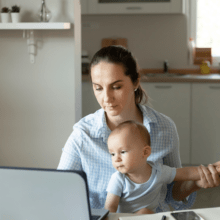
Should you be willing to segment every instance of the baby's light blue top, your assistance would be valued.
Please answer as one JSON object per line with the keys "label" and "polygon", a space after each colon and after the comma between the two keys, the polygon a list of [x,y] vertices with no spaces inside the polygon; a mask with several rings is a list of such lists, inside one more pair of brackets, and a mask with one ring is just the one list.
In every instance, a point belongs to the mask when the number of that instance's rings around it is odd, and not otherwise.
{"label": "baby's light blue top", "polygon": [[150,177],[148,181],[144,183],[140,184],[134,182],[128,178],[128,176],[117,171],[113,174],[111,178],[107,188],[107,192],[109,192],[120,197],[120,200],[117,212],[122,213],[133,213],[143,208],[147,208],[155,212],[157,212],[156,208],[159,206],[160,200],[160,195],[163,184],[170,184],[174,180],[176,173],[176,168],[172,168],[168,166],[159,164],[155,164],[151,162],[149,162],[152,168],[152,172]]}
{"label": "baby's light blue top", "polygon": [[[92,208],[103,208],[105,203],[107,193],[106,190],[112,174],[116,171],[112,165],[111,156],[108,151],[107,142],[108,137],[111,131],[107,126],[105,114],[103,108],[83,118],[73,126],[73,131],[67,141],[63,149],[58,169],[69,170],[83,170],[87,175],[87,177],[89,188],[90,203]],[[143,123],[149,131],[151,138],[151,154],[148,158],[149,161],[166,165],[177,168],[181,167],[179,148],[179,140],[175,124],[170,118],[160,113],[149,107],[141,105],[138,105],[143,115]],[[164,183],[162,189],[160,196],[160,204],[156,211],[170,211],[168,204],[171,204],[175,210],[189,209],[193,204],[196,197],[196,193],[191,194],[188,198],[188,202],[178,202],[173,200],[172,195],[172,191],[173,183],[168,185]]]}

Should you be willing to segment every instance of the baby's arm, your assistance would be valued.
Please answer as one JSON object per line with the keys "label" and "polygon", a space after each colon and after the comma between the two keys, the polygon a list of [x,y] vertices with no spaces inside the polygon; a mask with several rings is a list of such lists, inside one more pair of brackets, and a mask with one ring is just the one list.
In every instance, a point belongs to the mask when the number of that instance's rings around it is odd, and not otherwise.
{"label": "baby's arm", "polygon": [[[186,167],[184,168],[177,168],[176,171],[176,175],[174,179],[174,181],[187,181],[191,180],[195,181],[200,180],[200,176],[199,174],[198,167]],[[220,167],[218,166],[217,165],[216,169],[219,174],[220,174]]]}
{"label": "baby's arm", "polygon": [[111,212],[116,212],[117,210],[120,198],[119,196],[113,194],[108,192],[107,195],[106,201],[105,204],[105,209],[109,210]]}

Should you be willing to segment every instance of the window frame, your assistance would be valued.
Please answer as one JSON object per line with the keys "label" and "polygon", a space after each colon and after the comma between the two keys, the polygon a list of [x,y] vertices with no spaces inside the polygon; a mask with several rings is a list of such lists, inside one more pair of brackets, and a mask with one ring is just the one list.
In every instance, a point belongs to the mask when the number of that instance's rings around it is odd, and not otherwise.
{"label": "window frame", "polygon": [[[188,0],[189,4],[189,8],[188,6],[189,12],[189,22],[188,31],[189,35],[188,36],[188,41],[190,37],[194,39],[195,44],[196,46],[197,24],[197,0]],[[213,61],[212,66],[219,66],[220,64],[220,56],[213,56]]]}

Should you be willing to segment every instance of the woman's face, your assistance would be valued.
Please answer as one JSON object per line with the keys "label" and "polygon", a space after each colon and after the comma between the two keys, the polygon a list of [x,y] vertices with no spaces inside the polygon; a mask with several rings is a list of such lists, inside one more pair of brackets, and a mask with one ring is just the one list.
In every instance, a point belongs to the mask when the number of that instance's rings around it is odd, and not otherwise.
{"label": "woman's face", "polygon": [[135,107],[135,95],[134,91],[139,85],[134,85],[129,76],[125,76],[125,71],[123,66],[119,64],[115,64],[102,61],[91,68],[91,75],[93,86],[94,93],[99,104],[109,116],[116,116],[121,114],[126,111],[128,111]]}

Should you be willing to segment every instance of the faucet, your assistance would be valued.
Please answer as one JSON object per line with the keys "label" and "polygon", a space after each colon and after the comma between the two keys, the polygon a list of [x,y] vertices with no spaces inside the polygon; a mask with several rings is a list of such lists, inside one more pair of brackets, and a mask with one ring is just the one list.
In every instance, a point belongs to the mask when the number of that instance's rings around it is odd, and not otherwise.
{"label": "faucet", "polygon": [[169,65],[168,60],[165,60],[164,63],[164,74],[168,74],[168,67]]}

